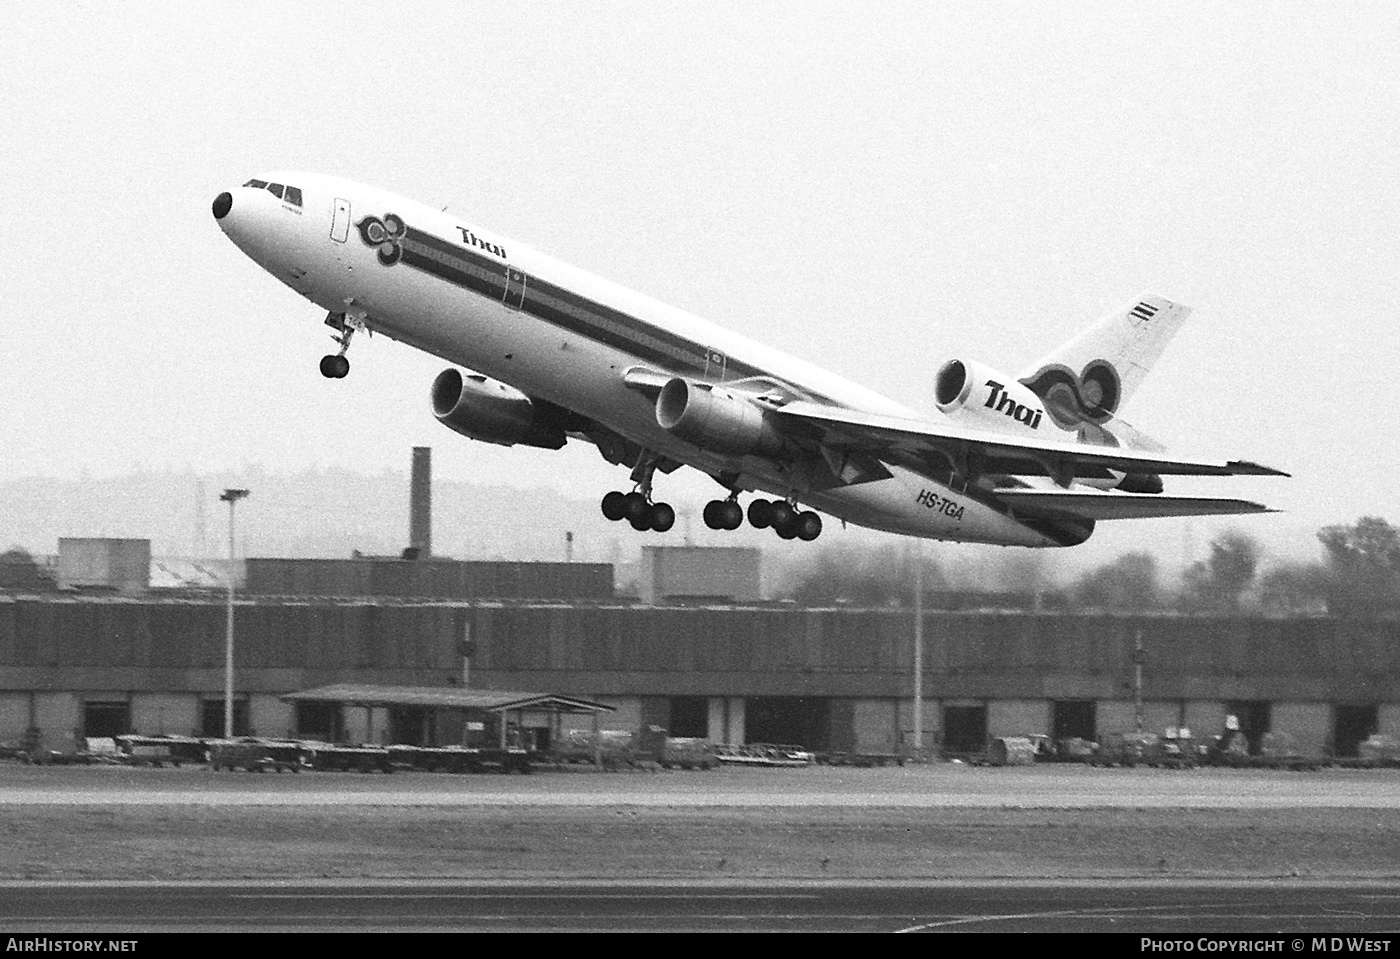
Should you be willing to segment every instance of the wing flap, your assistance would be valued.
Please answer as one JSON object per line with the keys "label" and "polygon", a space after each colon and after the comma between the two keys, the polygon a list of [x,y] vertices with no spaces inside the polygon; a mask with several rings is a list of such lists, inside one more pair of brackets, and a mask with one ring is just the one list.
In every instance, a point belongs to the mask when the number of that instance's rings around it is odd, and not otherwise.
{"label": "wing flap", "polygon": [[1215,497],[1123,493],[1077,490],[997,489],[995,495],[1016,510],[1047,516],[1073,516],[1086,519],[1101,520],[1263,513],[1275,511],[1260,504],[1244,500]]}
{"label": "wing flap", "polygon": [[923,420],[860,412],[800,399],[773,409],[780,419],[821,427],[830,443],[883,456],[903,454],[925,459],[931,454],[944,458],[962,473],[975,460],[977,473],[1003,473],[1017,475],[1048,475],[1067,486],[1069,480],[1107,475],[1106,471],[1210,476],[1233,475],[1288,475],[1282,471],[1245,460],[1228,461],[1178,457],[1158,451],[1021,439],[1003,434],[968,430]]}

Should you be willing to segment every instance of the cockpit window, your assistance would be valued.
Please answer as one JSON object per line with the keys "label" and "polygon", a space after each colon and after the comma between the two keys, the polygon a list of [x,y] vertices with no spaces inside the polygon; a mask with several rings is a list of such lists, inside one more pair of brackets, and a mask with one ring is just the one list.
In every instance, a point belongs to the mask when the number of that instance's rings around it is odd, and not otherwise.
{"label": "cockpit window", "polygon": [[302,193],[300,188],[276,183],[271,183],[257,179],[251,179],[242,186],[260,189],[266,189],[275,196],[287,203],[299,207],[303,205]]}

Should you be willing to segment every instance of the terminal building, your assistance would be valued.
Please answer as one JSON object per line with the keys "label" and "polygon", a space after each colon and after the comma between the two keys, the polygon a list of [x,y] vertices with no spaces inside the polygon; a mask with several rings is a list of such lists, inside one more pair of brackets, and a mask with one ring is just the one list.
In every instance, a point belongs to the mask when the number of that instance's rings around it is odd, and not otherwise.
{"label": "terminal building", "polygon": [[[247,561],[246,585],[235,599],[235,732],[416,744],[436,726],[411,709],[367,706],[333,714],[325,702],[286,698],[297,692],[340,684],[531,691],[610,705],[608,728],[660,725],[676,736],[700,736],[719,742],[789,742],[820,750],[892,753],[912,743],[913,623],[909,609],[808,608],[721,595],[726,573],[694,576],[702,595],[686,596],[675,581],[651,584],[652,602],[612,595],[612,568],[599,564],[452,563],[444,560],[363,559],[342,561]],[[1093,740],[1113,732],[1185,726],[1202,736],[1219,732],[1234,714],[1253,744],[1266,732],[1288,732],[1308,753],[1347,756],[1372,732],[1400,734],[1400,625],[1346,620],[1103,615],[1007,610],[929,610],[924,613],[924,742],[948,753],[978,752],[990,737],[1036,733]],[[218,735],[222,729],[226,600],[222,590],[133,590],[128,563],[118,563],[122,588],[0,591],[0,743],[40,734],[49,748],[62,748],[76,737],[124,733]],[[652,557],[654,571],[705,563],[704,550],[689,556]],[[726,568],[751,562],[725,553],[717,558]]]}
{"label": "terminal building", "polygon": [[[563,703],[583,713],[520,714],[538,744],[573,722],[629,731],[649,725],[718,743],[787,742],[826,752],[897,753],[913,745],[914,622],[909,608],[806,607],[760,599],[758,550],[646,547],[636,596],[619,596],[611,564],[456,562],[432,553],[427,450],[415,450],[410,545],[402,556],[329,560],[247,559],[236,572],[214,561],[189,564],[153,559],[145,540],[61,539],[56,561],[0,562],[0,745],[25,741],[64,751],[85,738],[131,733],[217,736],[223,732],[227,583],[234,577],[234,733],[427,746],[452,744],[464,724],[431,714],[434,691],[511,692],[511,702]],[[1269,732],[1286,733],[1308,755],[1352,756],[1371,733],[1400,735],[1400,624],[1388,621],[1101,614],[1012,607],[1001,597],[959,595],[956,602],[924,604],[922,743],[945,754],[977,753],[993,738],[1034,734],[1097,741],[1109,734],[1186,727],[1202,738],[1221,732],[1232,715],[1254,750]],[[362,690],[344,702],[306,693],[340,687]]]}

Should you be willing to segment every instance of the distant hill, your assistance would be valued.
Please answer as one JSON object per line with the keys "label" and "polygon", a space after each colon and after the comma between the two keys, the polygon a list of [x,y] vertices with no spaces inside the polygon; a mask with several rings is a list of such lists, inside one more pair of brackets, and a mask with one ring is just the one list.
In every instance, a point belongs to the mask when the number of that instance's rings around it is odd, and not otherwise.
{"label": "distant hill", "polygon": [[[56,555],[59,537],[125,537],[150,539],[155,557],[198,559],[227,556],[228,511],[218,496],[227,487],[248,487],[254,492],[238,506],[239,556],[348,558],[356,550],[369,555],[398,555],[408,543],[408,470],[363,474],[340,468],[282,472],[252,467],[236,471],[203,473],[141,470],[114,477],[24,478],[0,481],[0,552],[17,546],[38,557]],[[711,532],[699,520],[700,496],[674,500],[682,516],[669,534],[637,533],[626,524],[607,523],[592,495],[576,499],[554,489],[485,485],[435,478],[433,486],[433,548],[437,555],[463,559],[563,561],[566,532],[573,532],[573,559],[583,562],[609,562],[619,567],[619,581],[628,582],[643,545],[695,544],[756,546],[763,550],[764,595],[779,594],[826,558],[850,564],[865,554],[887,564],[913,546],[912,541],[830,522],[818,544],[782,543],[765,531]],[[1090,544],[1069,551],[1021,551],[992,547],[927,543],[924,548],[954,589],[1025,590],[1028,579],[1052,589],[1129,551],[1149,550],[1160,559],[1164,578],[1208,555],[1210,539],[1229,517],[1218,523],[1203,520],[1185,542],[1174,524],[1104,524]],[[1236,525],[1264,541],[1266,561],[1317,553],[1316,530],[1278,522]]]}
{"label": "distant hill", "polygon": [[[59,479],[36,477],[0,482],[0,550],[17,545],[36,555],[54,554],[60,537],[126,537],[151,539],[154,556],[221,557],[227,554],[228,511],[218,497],[224,488],[235,486],[252,488],[254,495],[237,506],[238,553],[251,556],[348,557],[355,549],[367,554],[397,554],[408,544],[408,473],[387,471],[370,476],[337,469],[278,474],[257,469],[228,475],[141,471],[110,478]],[[553,490],[479,486],[435,479],[433,493],[434,553],[465,559],[563,560],[566,530],[575,532],[575,560],[610,562],[621,549],[637,549],[600,515],[595,502],[565,498]]]}

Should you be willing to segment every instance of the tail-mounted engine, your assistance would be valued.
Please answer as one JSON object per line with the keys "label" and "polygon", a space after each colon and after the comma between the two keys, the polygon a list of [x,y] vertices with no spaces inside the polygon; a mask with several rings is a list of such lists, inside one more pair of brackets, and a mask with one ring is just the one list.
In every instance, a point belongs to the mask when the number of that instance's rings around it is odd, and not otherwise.
{"label": "tail-mounted engine", "polygon": [[659,425],[677,437],[712,452],[739,455],[749,454],[775,456],[787,454],[790,443],[769,422],[766,412],[747,395],[719,385],[676,377],[667,382],[657,397],[656,418]]}
{"label": "tail-mounted engine", "polygon": [[987,366],[973,361],[952,360],[942,366],[936,375],[935,394],[938,409],[946,415],[971,427],[1023,435],[1039,432],[1058,433],[1053,421],[1045,413],[1044,405],[1039,397],[1022,383]]}
{"label": "tail-mounted engine", "polygon": [[[989,367],[972,361],[952,360],[939,369],[935,383],[935,396],[939,411],[971,427],[1024,435],[1039,433],[1043,438],[1096,445],[1162,450],[1161,445],[1142,435],[1121,420],[1114,420],[1110,429],[1085,420],[1067,434],[1048,413],[1040,396],[1024,384]],[[1160,493],[1164,489],[1161,477],[1155,474],[1125,474],[1114,472],[1108,478],[1079,480],[1086,485],[1138,493]]]}
{"label": "tail-mounted engine", "polygon": [[468,374],[449,368],[434,378],[431,395],[434,414],[441,423],[469,438],[506,446],[520,444],[550,449],[563,448],[573,414],[552,404],[532,398],[511,386],[475,373]]}

